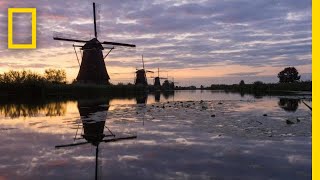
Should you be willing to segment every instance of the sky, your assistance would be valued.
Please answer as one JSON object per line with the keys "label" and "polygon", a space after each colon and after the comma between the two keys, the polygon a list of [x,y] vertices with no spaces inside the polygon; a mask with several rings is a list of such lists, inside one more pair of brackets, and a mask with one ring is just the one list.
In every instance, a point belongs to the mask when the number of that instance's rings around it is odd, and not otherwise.
{"label": "sky", "polygon": [[[214,83],[234,84],[243,79],[248,83],[259,80],[266,82],[278,82],[277,73],[289,66],[296,67],[304,80],[311,80],[311,0],[200,0],[196,1],[186,0],[95,0],[99,5],[98,37],[99,41],[111,41],[136,44],[137,48],[130,48],[116,47],[105,60],[112,83],[125,82],[134,82],[134,69],[142,67],[140,55],[144,55],[146,69],[155,71],[160,67],[160,75],[172,79],[182,85],[210,85]],[[0,49],[0,73],[10,70],[20,70],[24,69],[41,72],[48,68],[63,69],[67,72],[67,79],[71,81],[76,78],[79,68],[76,56],[71,42],[54,41],[52,36],[57,35],[65,37],[89,40],[94,36],[93,26],[92,1],[82,0],[55,1],[45,0],[38,1],[30,0],[0,0]],[[7,11],[8,7],[37,7],[37,50],[7,50]],[[21,43],[31,42],[31,16],[27,14],[14,15],[14,42]],[[148,83],[153,83],[151,78]]]}

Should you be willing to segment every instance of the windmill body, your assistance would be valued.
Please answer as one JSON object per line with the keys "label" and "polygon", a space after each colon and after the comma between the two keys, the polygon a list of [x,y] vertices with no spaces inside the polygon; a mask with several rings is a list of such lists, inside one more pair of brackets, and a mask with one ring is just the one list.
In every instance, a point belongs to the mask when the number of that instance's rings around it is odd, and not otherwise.
{"label": "windmill body", "polygon": [[104,84],[108,84],[110,78],[107,71],[103,56],[103,54],[102,50],[104,49],[100,43],[96,38],[94,38],[88,42],[82,47],[83,53],[80,69],[77,78],[77,82],[82,83]]}
{"label": "windmill body", "polygon": [[136,76],[135,85],[143,85],[147,86],[148,85],[147,81],[146,72],[144,69],[140,69],[136,71]]}
{"label": "windmill body", "polygon": [[154,87],[158,89],[161,88],[161,84],[160,79],[165,79],[165,80],[169,78],[166,78],[160,77],[160,71],[158,67],[158,76],[156,77],[154,77]]}
{"label": "windmill body", "polygon": [[144,62],[143,58],[143,54],[142,57],[142,63],[143,67],[142,69],[138,69],[136,70],[136,74],[135,85],[142,85],[146,86],[148,85],[146,73],[153,73],[153,71],[151,71],[145,70]]}
{"label": "windmill body", "polygon": [[154,80],[154,86],[156,87],[160,87],[161,85],[160,81],[160,77],[155,77]]}
{"label": "windmill body", "polygon": [[[85,43],[83,46],[73,45],[73,47],[80,47],[83,52],[81,65],[79,61],[80,69],[78,75],[76,79],[77,83],[94,84],[109,84],[109,80],[110,78],[108,74],[104,60],[114,48],[114,46],[136,47],[135,45],[122,43],[105,41],[101,42],[98,40],[97,33],[96,22],[95,3],[93,3],[94,30],[95,38],[88,41],[86,40],[73,39],[67,38],[55,37],[52,39],[56,40],[72,42],[79,43]],[[113,47],[106,47],[111,50],[103,57],[103,50],[106,49],[103,45],[110,45]],[[78,59],[78,56],[76,50],[75,51]]]}

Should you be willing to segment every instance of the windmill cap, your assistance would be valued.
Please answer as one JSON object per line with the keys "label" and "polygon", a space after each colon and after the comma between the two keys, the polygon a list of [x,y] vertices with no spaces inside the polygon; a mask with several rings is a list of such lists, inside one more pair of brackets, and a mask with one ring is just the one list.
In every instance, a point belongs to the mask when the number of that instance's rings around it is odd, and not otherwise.
{"label": "windmill cap", "polygon": [[96,48],[101,50],[105,49],[103,47],[97,38],[94,38],[92,39],[85,44],[82,49],[89,49]]}

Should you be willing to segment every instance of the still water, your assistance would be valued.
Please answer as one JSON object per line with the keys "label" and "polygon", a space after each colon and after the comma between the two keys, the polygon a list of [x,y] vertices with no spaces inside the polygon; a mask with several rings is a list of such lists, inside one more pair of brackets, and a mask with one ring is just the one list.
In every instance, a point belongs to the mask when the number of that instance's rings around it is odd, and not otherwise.
{"label": "still water", "polygon": [[215,91],[200,91],[178,91],[168,94],[150,94],[142,97],[115,99],[110,98],[88,99],[81,99],[74,101],[28,102],[20,103],[12,102],[0,103],[0,174],[0,179],[180,179],[311,179],[311,112],[305,104],[311,105],[311,95],[258,97]]}

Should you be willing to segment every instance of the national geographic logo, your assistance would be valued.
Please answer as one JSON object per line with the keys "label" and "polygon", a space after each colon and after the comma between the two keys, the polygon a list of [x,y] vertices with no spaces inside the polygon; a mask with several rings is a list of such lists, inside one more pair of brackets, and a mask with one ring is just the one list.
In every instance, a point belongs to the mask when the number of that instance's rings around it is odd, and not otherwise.
{"label": "national geographic logo", "polygon": [[[8,8],[8,49],[34,49],[37,47],[36,40],[36,34],[37,36],[36,29],[36,12],[37,14],[36,8]],[[32,18],[31,22],[32,26],[32,37],[31,44],[14,44],[13,41],[13,14],[15,13],[31,13]]]}

